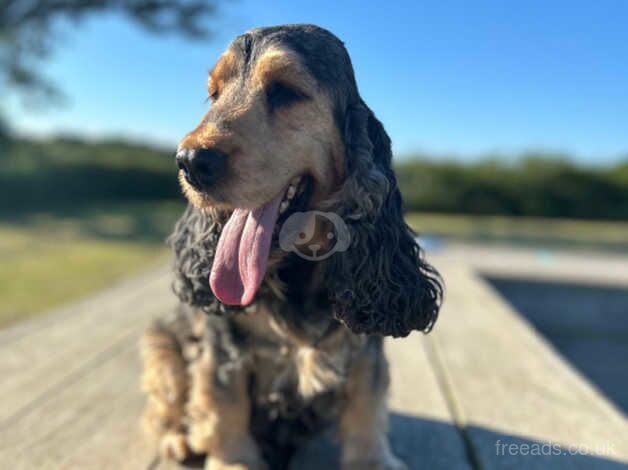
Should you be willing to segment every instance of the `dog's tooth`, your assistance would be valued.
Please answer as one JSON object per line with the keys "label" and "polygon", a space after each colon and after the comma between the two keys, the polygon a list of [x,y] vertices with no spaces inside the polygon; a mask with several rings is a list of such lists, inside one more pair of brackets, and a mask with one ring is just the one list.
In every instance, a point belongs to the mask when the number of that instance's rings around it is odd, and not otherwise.
{"label": "dog's tooth", "polygon": [[284,201],[280,204],[280,208],[279,212],[282,213],[288,208],[289,204],[289,202],[288,201]]}
{"label": "dog's tooth", "polygon": [[296,193],[296,187],[291,185],[288,189],[287,192],[287,197],[288,199],[292,199]]}
{"label": "dog's tooth", "polygon": [[257,313],[258,307],[257,303],[252,303],[244,308],[245,312],[249,314]]}

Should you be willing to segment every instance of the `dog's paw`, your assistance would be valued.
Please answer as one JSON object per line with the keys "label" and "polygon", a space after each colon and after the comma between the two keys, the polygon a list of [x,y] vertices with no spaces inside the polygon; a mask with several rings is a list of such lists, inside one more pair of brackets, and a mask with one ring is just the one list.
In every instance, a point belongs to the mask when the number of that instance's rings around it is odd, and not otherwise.
{"label": "dog's paw", "polygon": [[393,455],[391,454],[379,459],[359,460],[345,461],[342,465],[342,470],[408,470],[408,467],[403,462]]}
{"label": "dog's paw", "polygon": [[181,433],[168,433],[161,437],[159,444],[159,450],[160,456],[164,459],[182,461],[186,459],[190,454],[190,450],[187,444],[185,435]]}
{"label": "dog's paw", "polygon": [[268,467],[262,462],[226,462],[223,460],[216,458],[208,457],[206,460],[204,469],[207,470],[268,470]]}

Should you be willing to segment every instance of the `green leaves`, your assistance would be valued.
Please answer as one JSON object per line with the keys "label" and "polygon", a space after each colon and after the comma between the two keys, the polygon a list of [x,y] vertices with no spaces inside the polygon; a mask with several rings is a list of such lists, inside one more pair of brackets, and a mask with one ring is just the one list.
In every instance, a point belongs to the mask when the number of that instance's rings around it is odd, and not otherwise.
{"label": "green leaves", "polygon": [[58,87],[40,73],[40,63],[48,57],[54,49],[57,36],[55,26],[63,19],[69,19],[77,23],[94,14],[110,11],[122,13],[150,32],[156,34],[179,34],[185,37],[195,39],[204,38],[211,34],[207,19],[216,14],[218,0],[3,0],[0,4],[0,87],[18,90],[33,103],[44,104],[63,96]]}
{"label": "green leaves", "polygon": [[539,154],[528,154],[514,160],[506,156],[473,162],[463,163],[455,161],[423,159],[407,160],[397,166],[398,179],[407,208],[411,210],[477,214],[499,214],[553,217],[608,219],[628,219],[628,163],[619,164],[614,167],[591,167],[576,165],[563,156]]}

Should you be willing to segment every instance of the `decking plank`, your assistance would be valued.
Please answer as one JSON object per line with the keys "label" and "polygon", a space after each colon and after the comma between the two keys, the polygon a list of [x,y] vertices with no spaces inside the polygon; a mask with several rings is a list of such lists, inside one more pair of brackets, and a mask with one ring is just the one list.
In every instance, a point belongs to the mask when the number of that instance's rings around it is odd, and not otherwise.
{"label": "decking plank", "polygon": [[141,402],[139,390],[139,366],[137,341],[134,337],[123,339],[111,349],[110,357],[100,366],[89,371],[74,384],[55,394],[25,415],[0,430],[0,462],[11,463],[11,469],[54,468],[65,469],[88,468],[120,468],[120,462],[129,468],[146,468],[154,456],[151,449],[138,439],[138,419]]}
{"label": "decking plank", "polygon": [[[518,314],[485,282],[461,263],[444,257],[434,262],[445,277],[449,289],[442,315],[433,337],[428,338],[441,374],[451,389],[459,420],[482,468],[544,468],[551,464],[556,468],[582,468],[586,467],[613,468],[621,462],[628,462],[628,421],[604,396],[569,364]],[[555,443],[568,453],[571,446],[579,446],[591,450],[603,450],[604,455],[596,457],[574,456],[538,456],[510,455],[510,450],[499,449],[509,455],[498,455],[498,440],[502,443],[528,444],[533,443]]]}
{"label": "decking plank", "polygon": [[70,314],[60,311],[42,319],[43,327],[38,323],[31,323],[32,332],[21,330],[19,336],[12,336],[12,340],[0,346],[0,375],[7,378],[0,383],[0,395],[3,399],[0,415],[0,425],[41,397],[49,390],[59,386],[66,378],[85,370],[101,354],[120,338],[137,334],[150,318],[173,307],[175,303],[174,297],[169,291],[167,274],[162,271],[157,274],[145,275],[141,283],[133,282],[108,291],[105,295],[99,295],[91,301],[82,301],[78,312],[75,307],[70,307]]}
{"label": "decking plank", "polygon": [[548,281],[569,282],[603,286],[628,287],[628,256],[624,253],[576,251],[572,250],[515,246],[477,244],[456,242],[448,244],[445,250],[440,253],[449,260],[460,262],[476,271],[489,276],[508,278],[544,280]]}
{"label": "decking plank", "polygon": [[112,297],[121,299],[127,295],[134,295],[134,292],[141,290],[152,280],[163,279],[170,279],[171,269],[167,266],[162,266],[140,274],[117,281],[107,288],[72,302],[52,309],[44,314],[29,318],[16,324],[0,330],[0,348],[6,347],[16,340],[50,328],[57,324],[66,323],[65,319],[76,315],[84,316],[100,305],[109,303]]}

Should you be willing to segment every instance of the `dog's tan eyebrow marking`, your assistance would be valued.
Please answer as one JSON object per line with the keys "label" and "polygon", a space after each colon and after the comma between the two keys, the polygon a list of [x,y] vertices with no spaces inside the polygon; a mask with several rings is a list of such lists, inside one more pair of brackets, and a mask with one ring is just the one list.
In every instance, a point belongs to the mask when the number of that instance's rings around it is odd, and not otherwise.
{"label": "dog's tan eyebrow marking", "polygon": [[266,85],[277,80],[284,81],[298,87],[307,88],[314,86],[313,81],[300,62],[296,53],[290,51],[279,49],[270,49],[259,58],[255,66],[252,76],[253,81],[262,85]]}
{"label": "dog's tan eyebrow marking", "polygon": [[237,73],[237,56],[233,51],[227,50],[222,55],[209,73],[208,82],[208,90],[210,95],[220,91],[223,87],[226,81],[227,81]]}

